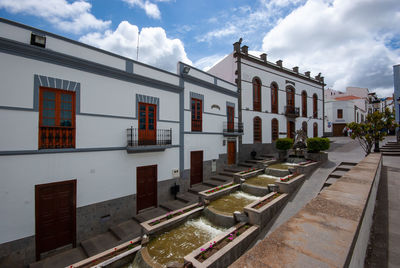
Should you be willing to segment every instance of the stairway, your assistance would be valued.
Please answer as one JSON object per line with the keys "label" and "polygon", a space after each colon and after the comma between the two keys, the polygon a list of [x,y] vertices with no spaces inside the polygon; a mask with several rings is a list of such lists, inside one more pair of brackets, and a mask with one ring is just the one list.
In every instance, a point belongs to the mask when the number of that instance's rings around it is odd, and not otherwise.
{"label": "stairway", "polygon": [[400,156],[400,143],[395,142],[391,141],[389,141],[384,145],[380,148],[382,155],[395,156]]}

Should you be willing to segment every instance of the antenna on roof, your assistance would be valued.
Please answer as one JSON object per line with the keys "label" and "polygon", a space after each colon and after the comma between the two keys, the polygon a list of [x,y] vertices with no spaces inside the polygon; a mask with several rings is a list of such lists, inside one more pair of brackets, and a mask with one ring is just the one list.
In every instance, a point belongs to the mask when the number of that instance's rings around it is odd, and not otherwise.
{"label": "antenna on roof", "polygon": [[138,32],[137,47],[137,59],[136,59],[138,62],[139,51],[139,47],[140,35],[140,31],[138,27]]}

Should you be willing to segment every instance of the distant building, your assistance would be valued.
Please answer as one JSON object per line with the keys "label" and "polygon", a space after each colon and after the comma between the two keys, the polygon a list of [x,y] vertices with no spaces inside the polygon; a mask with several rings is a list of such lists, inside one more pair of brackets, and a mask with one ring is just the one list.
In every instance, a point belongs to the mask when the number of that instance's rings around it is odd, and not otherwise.
{"label": "distant building", "polygon": [[249,54],[247,45],[241,46],[241,42],[235,42],[234,51],[211,68],[208,72],[237,85],[240,93],[239,100],[239,119],[244,125],[244,136],[238,141],[241,160],[248,158],[253,150],[258,153],[274,150],[274,141],[279,138],[286,137],[294,137],[295,130],[304,129],[309,137],[323,137],[324,101],[324,78],[319,74],[312,78],[310,72],[300,73],[298,66],[292,69],[284,68],[281,59],[275,63],[267,61],[267,54],[263,53],[258,57]]}
{"label": "distant building", "polygon": [[325,136],[339,136],[343,135],[343,130],[349,122],[363,122],[366,118],[368,107],[368,88],[347,87],[345,92],[329,89],[325,91],[325,112],[326,116],[325,127]]}

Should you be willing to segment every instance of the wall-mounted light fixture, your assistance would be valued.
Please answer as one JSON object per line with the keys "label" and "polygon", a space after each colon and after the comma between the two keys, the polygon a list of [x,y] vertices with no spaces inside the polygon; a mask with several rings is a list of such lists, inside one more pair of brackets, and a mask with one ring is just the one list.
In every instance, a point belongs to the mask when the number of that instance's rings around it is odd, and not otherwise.
{"label": "wall-mounted light fixture", "polygon": [[42,47],[44,48],[46,44],[46,37],[44,35],[40,35],[35,33],[31,33],[31,39],[30,44],[33,45],[37,46]]}
{"label": "wall-mounted light fixture", "polygon": [[184,74],[188,74],[190,70],[190,67],[186,66],[185,65],[182,71]]}

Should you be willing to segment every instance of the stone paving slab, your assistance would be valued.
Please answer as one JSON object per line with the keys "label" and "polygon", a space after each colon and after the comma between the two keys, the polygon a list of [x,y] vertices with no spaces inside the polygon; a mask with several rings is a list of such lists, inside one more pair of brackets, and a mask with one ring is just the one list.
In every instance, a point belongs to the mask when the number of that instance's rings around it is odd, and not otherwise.
{"label": "stone paving slab", "polygon": [[110,232],[106,232],[106,233],[101,234],[94,237],[81,242],[81,245],[85,252],[89,257],[97,254],[113,247],[121,243],[120,242],[119,240],[115,235]]}
{"label": "stone paving slab", "polygon": [[201,192],[205,190],[207,190],[211,188],[213,188],[208,186],[207,186],[203,184],[195,184],[197,185],[193,185],[189,190],[191,192],[196,193]]}
{"label": "stone paving slab", "polygon": [[50,268],[65,267],[72,264],[84,259],[88,257],[85,253],[83,249],[81,247],[77,247],[66,251],[62,253],[55,255],[35,263],[29,265],[29,268]]}
{"label": "stone paving slab", "polygon": [[172,211],[177,210],[189,205],[189,204],[179,200],[170,200],[172,201],[168,201],[161,204],[159,205],[166,209],[170,211]]}

